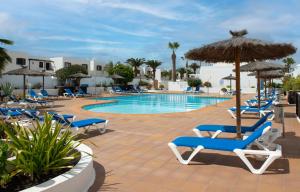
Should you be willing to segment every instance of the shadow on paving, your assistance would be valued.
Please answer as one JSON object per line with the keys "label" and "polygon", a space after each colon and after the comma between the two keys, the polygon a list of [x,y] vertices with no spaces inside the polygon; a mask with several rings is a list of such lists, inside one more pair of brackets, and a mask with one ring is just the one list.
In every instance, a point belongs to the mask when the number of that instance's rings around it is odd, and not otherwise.
{"label": "shadow on paving", "polygon": [[[212,164],[216,165],[220,165],[228,167],[234,167],[241,168],[249,172],[250,172],[246,165],[242,162],[238,156],[229,155],[214,153],[199,152],[193,159],[189,165],[198,166],[212,165]],[[275,160],[269,167],[264,174],[287,174],[290,172],[288,159],[282,158]],[[255,169],[261,167],[264,162],[251,157],[248,157],[249,160]],[[191,152],[184,152],[182,157],[186,158],[190,156]]]}
{"label": "shadow on paving", "polygon": [[92,130],[88,130],[83,133],[79,133],[77,136],[78,139],[87,139],[101,135],[107,134],[115,131],[111,129],[106,129],[106,132],[104,133],[100,133],[98,130],[94,129]]}
{"label": "shadow on paving", "polygon": [[283,150],[283,157],[288,158],[300,158],[300,137],[297,136],[295,132],[286,132],[285,135],[285,137],[282,137],[276,140],[276,143],[280,144],[282,146]]}
{"label": "shadow on paving", "polygon": [[95,181],[93,185],[89,188],[88,192],[106,191],[113,191],[118,190],[117,185],[121,183],[116,183],[106,184],[105,182],[105,178],[112,176],[112,171],[110,171],[106,172],[105,168],[100,164],[98,162],[94,161],[94,165],[95,171],[96,172]]}

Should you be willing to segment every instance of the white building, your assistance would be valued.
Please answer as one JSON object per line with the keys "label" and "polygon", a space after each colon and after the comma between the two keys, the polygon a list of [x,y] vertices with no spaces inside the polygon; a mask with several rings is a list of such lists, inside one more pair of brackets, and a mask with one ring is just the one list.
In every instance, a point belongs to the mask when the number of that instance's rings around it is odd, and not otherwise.
{"label": "white building", "polygon": [[[208,81],[212,84],[212,88],[210,88],[210,92],[218,93],[222,88],[228,88],[229,84],[230,84],[229,80],[223,80],[222,78],[231,74],[235,77],[235,72],[233,72],[234,67],[235,68],[233,64],[222,63],[212,64],[204,63],[206,64],[202,64],[200,69],[198,69],[196,74],[194,74],[190,75],[198,78],[201,79],[203,83],[207,81]],[[241,72],[241,88],[243,93],[254,93],[256,90],[256,86],[257,82],[255,77],[253,76],[248,76],[249,73],[243,72]],[[169,90],[180,91],[185,90],[187,86],[188,86],[186,82],[180,82],[176,83],[169,83]],[[235,81],[232,81],[232,89],[235,89]]]}
{"label": "white building", "polygon": [[[26,53],[22,52],[17,52],[9,51],[8,53],[13,61],[7,64],[3,72],[4,73],[9,71],[23,67],[27,67],[33,70],[44,71],[53,73],[61,68],[76,64],[85,67],[92,78],[86,79],[82,79],[82,83],[90,84],[88,86],[93,86],[100,82],[108,82],[112,81],[107,76],[106,72],[104,72],[104,64],[97,61],[93,59],[91,60],[77,58],[63,57],[45,58],[47,57],[33,57]],[[8,75],[3,75],[0,79],[0,83],[10,82],[17,88],[21,88],[23,85],[23,81],[22,76]],[[52,88],[57,85],[57,81],[55,77],[48,76],[50,77],[45,77],[45,88]],[[26,80],[29,86],[33,86],[37,84],[41,83],[42,77],[27,77]]]}

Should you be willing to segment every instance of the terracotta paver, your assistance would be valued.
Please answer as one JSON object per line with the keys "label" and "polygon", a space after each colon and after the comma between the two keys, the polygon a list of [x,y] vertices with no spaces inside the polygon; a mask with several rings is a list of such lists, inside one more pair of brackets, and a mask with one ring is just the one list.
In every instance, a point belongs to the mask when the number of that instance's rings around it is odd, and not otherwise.
{"label": "terracotta paver", "polygon": [[[78,98],[62,101],[56,101],[54,110],[63,113],[76,114],[77,119],[92,117],[104,118],[109,120],[108,132],[102,135],[96,131],[92,131],[83,136],[85,144],[89,145],[93,150],[95,155],[94,161],[97,174],[95,182],[89,191],[170,191],[174,192],[193,191],[220,191],[224,192],[247,191],[255,192],[264,191],[300,191],[300,125],[293,114],[296,106],[285,106],[286,137],[276,140],[283,146],[283,157],[275,161],[263,175],[255,175],[250,172],[238,157],[233,154],[215,151],[205,151],[197,155],[189,165],[180,164],[166,144],[176,137],[186,135],[195,136],[192,131],[193,127],[199,124],[235,124],[235,122],[225,110],[230,107],[235,105],[234,99],[193,111],[183,113],[140,115],[97,113],[84,110],[80,107],[97,102],[84,98]],[[243,125],[249,125],[257,121],[256,116],[246,114],[242,120]],[[273,127],[280,128],[281,124],[273,122]],[[243,99],[249,98],[251,95],[244,95]],[[234,137],[234,135],[224,135],[228,137]]]}

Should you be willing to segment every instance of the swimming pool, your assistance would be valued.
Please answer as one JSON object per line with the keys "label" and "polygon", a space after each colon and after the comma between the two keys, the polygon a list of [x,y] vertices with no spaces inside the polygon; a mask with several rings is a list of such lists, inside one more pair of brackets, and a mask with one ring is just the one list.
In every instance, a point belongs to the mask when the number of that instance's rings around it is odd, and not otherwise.
{"label": "swimming pool", "polygon": [[96,100],[110,100],[115,102],[103,104],[99,104],[84,106],[83,108],[90,111],[97,112],[117,113],[122,114],[155,114],[164,113],[185,112],[195,110],[206,106],[215,104],[223,101],[228,100],[228,98],[206,97],[201,97],[193,95],[179,94],[143,94],[141,95],[120,96],[114,97],[100,98],[96,98]]}

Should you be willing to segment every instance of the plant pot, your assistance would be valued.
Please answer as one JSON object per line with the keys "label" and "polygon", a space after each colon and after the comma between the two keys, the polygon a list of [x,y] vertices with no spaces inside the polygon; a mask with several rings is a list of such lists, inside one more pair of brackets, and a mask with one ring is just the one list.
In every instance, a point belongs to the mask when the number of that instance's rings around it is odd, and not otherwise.
{"label": "plant pot", "polygon": [[291,104],[296,104],[296,97],[298,92],[300,92],[300,91],[288,91],[288,103]]}
{"label": "plant pot", "polygon": [[75,148],[81,153],[81,157],[78,163],[70,170],[65,173],[58,176],[38,185],[22,190],[22,192],[41,192],[39,191],[48,192],[66,191],[78,192],[87,191],[94,182],[95,178],[95,171],[93,165],[92,151],[87,145],[81,144]]}

